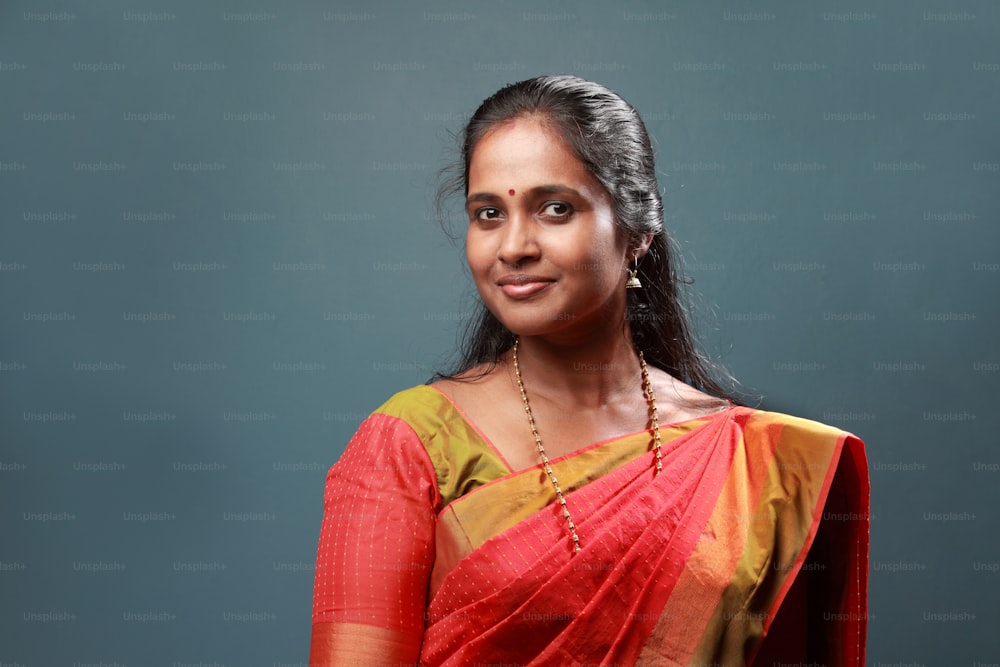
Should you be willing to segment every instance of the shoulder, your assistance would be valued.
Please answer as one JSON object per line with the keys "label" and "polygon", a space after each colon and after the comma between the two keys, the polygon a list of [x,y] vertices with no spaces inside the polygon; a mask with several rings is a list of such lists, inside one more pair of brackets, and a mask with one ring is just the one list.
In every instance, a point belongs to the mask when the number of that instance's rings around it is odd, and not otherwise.
{"label": "shoulder", "polygon": [[440,505],[438,466],[428,452],[423,437],[414,426],[420,423],[420,415],[428,412],[420,406],[432,400],[427,388],[415,387],[395,394],[362,421],[327,476],[327,497],[333,498],[342,493],[362,501],[384,497],[379,495],[387,492],[394,496],[393,500],[428,501],[435,507]]}
{"label": "shoulder", "polygon": [[860,445],[862,441],[851,433],[840,428],[825,423],[783,413],[749,408],[741,408],[741,425],[747,442],[768,443],[832,443],[841,444],[849,440],[855,441]]}
{"label": "shoulder", "polygon": [[[446,504],[477,486],[487,483],[509,472],[504,463],[490,447],[457,405],[447,385],[421,385],[396,393],[377,409],[367,421],[390,422],[394,440],[406,440],[420,449],[435,471],[440,499]],[[466,384],[458,381],[456,385]]]}
{"label": "shoulder", "polygon": [[506,375],[499,371],[499,366],[488,367],[484,364],[466,371],[452,378],[440,379],[428,386],[443,397],[451,406],[464,413],[476,415],[484,410],[490,414],[496,410],[498,397],[505,395],[504,389],[510,390],[514,386],[503,387]]}
{"label": "shoulder", "polygon": [[[416,386],[396,393],[372,413],[366,422],[391,423],[397,432],[402,429],[420,441],[432,457],[448,454],[458,443],[481,442],[476,429],[466,416],[460,403],[450,388],[436,383]],[[465,385],[458,381],[455,385]]]}
{"label": "shoulder", "polygon": [[394,431],[406,431],[427,445],[429,441],[439,438],[442,433],[447,432],[458,417],[454,404],[447,395],[434,386],[425,384],[415,386],[395,393],[369,415],[362,425],[370,424],[391,425]]}
{"label": "shoulder", "polygon": [[864,452],[864,443],[853,434],[840,428],[820,422],[787,414],[749,408],[735,408],[734,420],[741,431],[743,448],[749,461],[756,461],[759,467],[776,471],[780,478],[824,476],[826,471],[838,468],[843,463],[860,475],[866,475],[867,464]]}
{"label": "shoulder", "polygon": [[860,508],[866,505],[869,492],[868,467],[863,442],[853,434],[835,426],[812,420],[781,413],[739,407],[734,409],[734,420],[741,431],[736,447],[739,473],[745,478],[748,487],[756,490],[761,506],[769,503],[772,511],[782,516],[794,515],[810,522],[823,508],[830,493],[834,493],[837,502],[846,507]]}
{"label": "shoulder", "polygon": [[429,463],[430,467],[437,468],[427,444],[435,439],[435,433],[442,430],[441,425],[447,417],[447,398],[428,385],[419,385],[395,393],[363,420],[350,440],[339,462],[353,460],[391,460],[401,457],[410,462]]}
{"label": "shoulder", "polygon": [[424,384],[412,387],[395,393],[371,414],[376,415],[382,415],[399,418],[405,421],[419,417],[429,412],[438,412],[448,401],[447,397],[431,385]]}
{"label": "shoulder", "polygon": [[825,438],[840,438],[853,435],[837,427],[809,419],[778,412],[748,408],[742,409],[744,431],[751,436],[764,439],[783,436]]}
{"label": "shoulder", "polygon": [[713,396],[687,384],[663,370],[655,367],[649,367],[649,376],[660,418],[660,423],[673,423],[711,416],[733,405],[727,400]]}
{"label": "shoulder", "polygon": [[394,394],[362,420],[355,432],[352,441],[384,440],[396,442],[398,446],[407,441],[424,441],[426,434],[440,427],[442,415],[447,415],[449,403],[448,398],[428,385],[417,385]]}

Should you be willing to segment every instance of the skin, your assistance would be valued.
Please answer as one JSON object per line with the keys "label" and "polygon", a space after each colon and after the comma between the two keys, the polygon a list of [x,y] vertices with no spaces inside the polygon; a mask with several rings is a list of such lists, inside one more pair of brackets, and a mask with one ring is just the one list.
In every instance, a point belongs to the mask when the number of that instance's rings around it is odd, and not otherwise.
{"label": "skin", "polygon": [[[642,392],[640,365],[627,331],[625,282],[627,265],[647,250],[652,236],[630,241],[615,223],[612,198],[553,129],[547,128],[540,118],[526,117],[500,124],[482,138],[472,153],[468,178],[466,255],[475,284],[485,305],[506,327],[520,337],[519,356],[522,378],[545,451],[552,459],[592,444],[648,428],[648,404]],[[540,462],[508,353],[488,376],[471,382],[439,381],[434,385],[451,398],[516,471]],[[711,413],[727,405],[680,382],[663,371],[649,367],[661,426]]]}

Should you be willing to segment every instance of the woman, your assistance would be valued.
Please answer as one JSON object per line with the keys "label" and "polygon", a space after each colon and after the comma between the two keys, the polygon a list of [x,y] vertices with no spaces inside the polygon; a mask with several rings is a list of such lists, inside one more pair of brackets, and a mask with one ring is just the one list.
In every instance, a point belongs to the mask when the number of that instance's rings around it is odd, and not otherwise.
{"label": "woman", "polygon": [[828,665],[863,665],[867,601],[868,483],[862,443],[851,435],[821,424],[737,405],[719,385],[693,344],[678,293],[648,136],[636,111],[613,91],[572,76],[534,78],[504,88],[483,103],[466,126],[457,186],[467,201],[467,260],[484,308],[467,343],[459,373],[396,394],[364,422],[328,475],[316,574],[310,665],[688,665],[758,665],[815,661]]}

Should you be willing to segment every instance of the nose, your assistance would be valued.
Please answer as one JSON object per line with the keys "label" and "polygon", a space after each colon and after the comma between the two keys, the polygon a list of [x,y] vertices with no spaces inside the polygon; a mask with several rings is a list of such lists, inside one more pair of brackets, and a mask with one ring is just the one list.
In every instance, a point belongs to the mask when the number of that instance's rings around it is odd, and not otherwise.
{"label": "nose", "polygon": [[498,259],[504,263],[513,266],[517,266],[539,257],[539,248],[536,237],[536,228],[535,221],[528,216],[517,213],[511,213],[502,229],[502,235],[498,249]]}

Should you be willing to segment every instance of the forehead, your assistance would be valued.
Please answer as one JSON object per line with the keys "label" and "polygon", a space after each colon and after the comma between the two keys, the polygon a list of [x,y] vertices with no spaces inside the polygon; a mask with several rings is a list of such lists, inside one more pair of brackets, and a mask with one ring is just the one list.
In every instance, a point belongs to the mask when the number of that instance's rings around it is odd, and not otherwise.
{"label": "forehead", "polygon": [[535,179],[553,180],[600,187],[599,183],[587,167],[576,155],[569,144],[556,129],[536,118],[528,117],[500,122],[490,129],[479,141],[472,152],[469,168],[470,188],[473,181],[491,182],[496,180],[516,178],[521,183]]}

